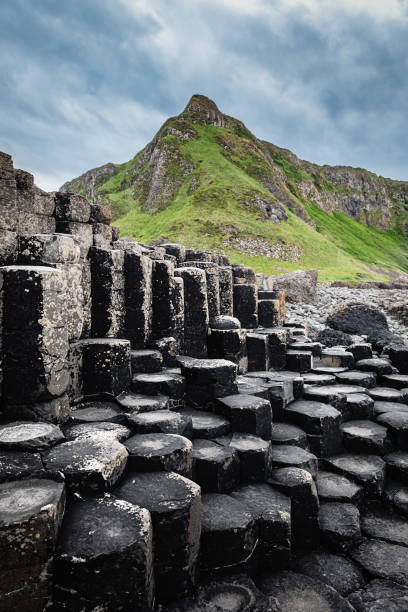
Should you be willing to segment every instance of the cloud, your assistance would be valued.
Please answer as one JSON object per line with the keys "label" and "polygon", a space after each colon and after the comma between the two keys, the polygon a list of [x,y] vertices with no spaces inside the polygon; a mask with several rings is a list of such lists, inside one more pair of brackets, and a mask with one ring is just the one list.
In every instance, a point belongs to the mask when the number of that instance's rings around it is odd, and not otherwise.
{"label": "cloud", "polygon": [[194,92],[211,96],[224,112],[242,119],[257,136],[291,149],[300,156],[321,163],[341,163],[365,167],[384,175],[407,179],[406,163],[408,75],[407,69],[408,21],[408,0],[342,0],[341,4],[326,0],[186,0],[93,0],[56,3],[51,0],[39,0],[34,4],[19,0],[3,0],[0,6],[0,149],[13,153],[15,164],[33,172],[39,185],[50,189],[90,168],[110,161],[121,162],[131,158],[150,140],[166,118],[180,112]]}

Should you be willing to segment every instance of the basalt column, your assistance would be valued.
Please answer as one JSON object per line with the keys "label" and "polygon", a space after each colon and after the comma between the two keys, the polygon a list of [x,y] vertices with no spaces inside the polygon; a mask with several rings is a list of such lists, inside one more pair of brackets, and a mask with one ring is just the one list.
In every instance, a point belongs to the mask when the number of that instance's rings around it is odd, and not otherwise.
{"label": "basalt column", "polygon": [[219,268],[217,264],[213,262],[197,261],[190,261],[185,264],[187,265],[196,267],[204,270],[206,275],[208,308],[209,312],[209,318],[212,319],[220,314],[220,298],[219,275]]}
{"label": "basalt column", "polygon": [[68,338],[66,296],[64,292],[64,276],[62,271],[50,267],[18,266],[0,268],[0,284],[2,288],[3,314],[3,347],[4,355],[3,370],[4,374],[3,387],[3,396],[8,404],[28,404],[45,401],[61,396],[68,386],[69,376],[66,366],[66,358],[68,350]]}
{"label": "basalt column", "polygon": [[97,337],[123,337],[125,324],[124,257],[123,250],[110,250],[91,246],[90,251],[92,286],[92,336]]}
{"label": "basalt column", "polygon": [[152,300],[153,313],[152,336],[156,339],[173,336],[175,327],[174,294],[175,290],[174,271],[174,263],[164,260],[153,260],[152,277],[152,289],[153,301]]}
{"label": "basalt column", "polygon": [[207,356],[207,334],[209,317],[208,314],[207,287],[205,271],[195,267],[186,267],[175,269],[176,276],[182,278],[184,283],[184,354],[193,357],[202,358]]}
{"label": "basalt column", "polygon": [[220,314],[224,315],[233,316],[233,281],[232,268],[229,266],[220,266],[218,271],[219,273],[219,285],[220,307]]}
{"label": "basalt column", "polygon": [[130,248],[125,251],[124,269],[125,275],[125,303],[126,313],[125,317],[126,337],[130,340],[132,349],[142,349],[149,343],[151,335],[152,317],[152,260],[138,252],[135,244],[135,248]]}

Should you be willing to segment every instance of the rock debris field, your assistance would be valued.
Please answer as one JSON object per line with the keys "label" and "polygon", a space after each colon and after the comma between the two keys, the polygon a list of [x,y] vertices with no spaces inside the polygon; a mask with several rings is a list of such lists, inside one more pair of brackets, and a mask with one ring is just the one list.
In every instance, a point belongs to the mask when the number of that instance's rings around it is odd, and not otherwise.
{"label": "rock debris field", "polygon": [[[391,326],[370,295],[361,291],[355,304],[339,302],[340,288],[320,289],[317,305],[286,304],[284,290],[260,283],[252,269],[230,263],[227,257],[172,244],[149,246],[121,237],[110,223],[110,210],[70,193],[45,193],[35,187],[31,174],[14,169],[10,156],[0,153],[0,257],[2,389],[0,439],[0,610],[95,612],[125,611],[234,612],[351,612],[407,611],[408,605],[408,351],[401,328]],[[327,298],[327,314],[321,303]]]}

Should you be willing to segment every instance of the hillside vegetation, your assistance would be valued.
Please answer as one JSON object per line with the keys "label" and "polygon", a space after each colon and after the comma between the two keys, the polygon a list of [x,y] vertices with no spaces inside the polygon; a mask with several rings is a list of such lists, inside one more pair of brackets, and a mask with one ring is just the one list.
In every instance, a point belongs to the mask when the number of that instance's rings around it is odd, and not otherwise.
{"label": "hillside vegetation", "polygon": [[221,113],[213,102],[203,96],[193,96],[183,113],[167,121],[148,145],[131,160],[123,164],[107,164],[65,184],[63,190],[81,193],[96,202],[109,202],[122,235],[135,237],[139,241],[147,243],[162,239],[227,253],[233,262],[244,262],[261,272],[276,274],[296,269],[318,268],[321,280],[382,279],[399,272],[408,272],[408,183],[379,177],[365,170],[346,167],[318,166],[299,159],[289,151],[259,140],[239,121]]}

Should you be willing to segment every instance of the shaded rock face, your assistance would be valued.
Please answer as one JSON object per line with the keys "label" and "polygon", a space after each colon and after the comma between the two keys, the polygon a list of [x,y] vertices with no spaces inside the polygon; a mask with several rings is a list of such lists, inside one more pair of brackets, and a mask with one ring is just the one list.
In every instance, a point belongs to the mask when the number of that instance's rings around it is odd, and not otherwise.
{"label": "shaded rock face", "polygon": [[363,303],[350,303],[340,307],[331,312],[327,318],[327,324],[333,328],[351,334],[366,334],[378,332],[384,332],[388,331],[388,324],[385,315],[377,309]]}
{"label": "shaded rock face", "polygon": [[292,273],[284,274],[279,276],[267,277],[263,282],[264,288],[272,288],[276,290],[284,290],[286,299],[289,302],[297,302],[310,303],[314,302],[316,293],[318,274],[317,270],[309,270],[305,271],[299,270]]}

